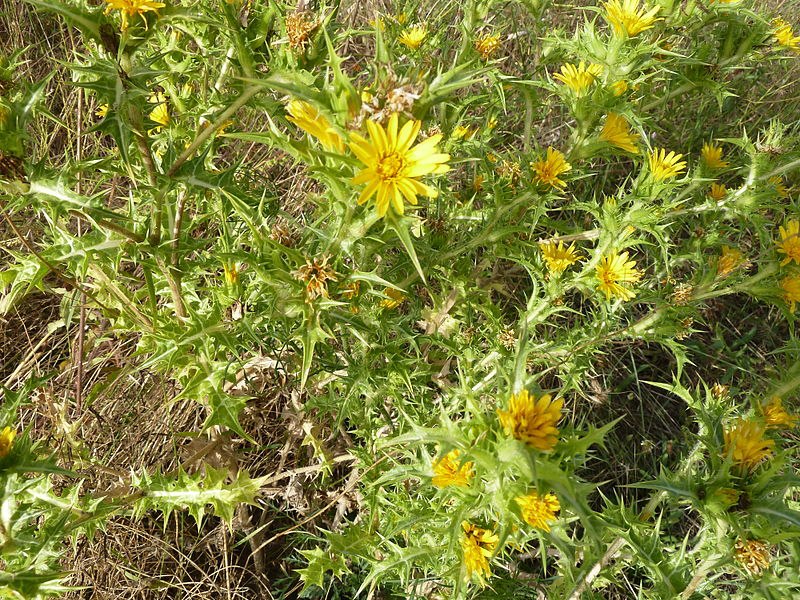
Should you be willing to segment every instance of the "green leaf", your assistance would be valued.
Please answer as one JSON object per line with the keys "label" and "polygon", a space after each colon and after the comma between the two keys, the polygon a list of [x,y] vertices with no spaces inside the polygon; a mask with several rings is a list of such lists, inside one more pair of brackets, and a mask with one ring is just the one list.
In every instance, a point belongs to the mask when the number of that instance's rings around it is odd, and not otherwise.
{"label": "green leaf", "polygon": [[400,217],[393,212],[393,210],[389,210],[386,215],[386,223],[387,227],[396,233],[424,284],[426,281],[425,276],[421,268],[410,234],[409,228],[413,221],[406,217]]}
{"label": "green leaf", "polygon": [[199,530],[208,507],[230,527],[235,509],[240,503],[255,504],[255,498],[266,477],[251,479],[246,471],[239,471],[231,482],[226,482],[230,475],[228,469],[217,469],[205,464],[205,473],[189,474],[181,469],[175,477],[156,472],[151,474],[144,470],[140,473],[133,473],[131,477],[131,486],[139,489],[142,495],[134,504],[134,513],[137,517],[149,510],[157,510],[165,514],[165,524],[173,510],[187,510],[195,518]]}
{"label": "green leaf", "polygon": [[325,551],[319,547],[309,550],[301,550],[300,553],[308,560],[308,566],[304,568],[296,570],[303,584],[303,589],[301,593],[313,586],[317,586],[323,589],[325,572],[331,571],[333,577],[339,578],[343,575],[349,572],[342,556],[333,554]]}

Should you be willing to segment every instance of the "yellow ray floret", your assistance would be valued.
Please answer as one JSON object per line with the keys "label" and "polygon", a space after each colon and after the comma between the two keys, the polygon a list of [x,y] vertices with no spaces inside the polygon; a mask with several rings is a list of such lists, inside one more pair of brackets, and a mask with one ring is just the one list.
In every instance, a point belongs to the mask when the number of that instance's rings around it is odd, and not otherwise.
{"label": "yellow ray floret", "polygon": [[467,487],[474,475],[474,462],[462,462],[460,459],[460,451],[456,449],[448,453],[438,460],[433,463],[432,467],[434,474],[432,481],[433,485],[439,488],[444,488],[450,486]]}
{"label": "yellow ray floret", "polygon": [[398,41],[409,49],[414,50],[419,48],[427,37],[427,28],[422,25],[415,25],[404,30],[398,38]]}
{"label": "yellow ray floret", "polygon": [[705,143],[702,148],[701,155],[703,161],[710,169],[721,169],[729,166],[729,162],[723,160],[723,152],[722,148],[712,143]]}
{"label": "yellow ray floret", "polygon": [[576,95],[581,96],[602,73],[603,69],[601,65],[592,63],[587,66],[584,61],[581,61],[578,66],[571,64],[566,64],[561,67],[561,72],[553,75],[554,78],[562,82],[573,91]]}
{"label": "yellow ray floret", "polygon": [[800,276],[794,275],[789,275],[781,280],[779,285],[783,293],[783,300],[789,304],[789,309],[791,313],[795,313],[796,305],[800,300]]}
{"label": "yellow ray floret", "polygon": [[613,296],[622,300],[634,299],[636,292],[622,285],[624,283],[633,284],[638,282],[642,276],[642,272],[636,269],[636,261],[629,260],[629,252],[620,253],[613,252],[610,254],[602,257],[596,268],[596,275],[598,282],[598,289],[605,294],[607,301]]}
{"label": "yellow ray floret", "polygon": [[507,434],[541,451],[549,451],[557,444],[559,431],[556,426],[561,417],[561,410],[563,406],[563,399],[552,400],[551,395],[547,394],[538,399],[529,394],[527,390],[523,390],[511,396],[507,410],[498,410],[499,421]]}
{"label": "yellow ray floret", "polygon": [[328,119],[313,106],[307,102],[299,100],[291,100],[287,106],[288,113],[287,120],[316,139],[328,150],[344,154],[345,147],[342,138],[332,126]]}
{"label": "yellow ray floret", "polygon": [[468,581],[476,573],[480,580],[491,574],[489,560],[493,555],[499,540],[498,536],[490,530],[483,529],[465,521],[462,524],[463,534],[461,540],[465,577]]}
{"label": "yellow ray floret", "polygon": [[777,244],[778,252],[787,256],[780,262],[782,267],[793,261],[800,265],[800,222],[793,219],[787,222],[785,227],[781,225],[779,228],[780,240]]}
{"label": "yellow ray floret", "polygon": [[780,45],[795,51],[800,51],[800,36],[795,36],[791,24],[780,18],[778,18],[773,21],[774,28],[773,33],[779,45]]}
{"label": "yellow ray floret", "polygon": [[408,121],[398,132],[398,114],[393,112],[385,129],[381,125],[370,120],[366,122],[370,140],[365,139],[358,134],[352,133],[350,147],[356,156],[366,166],[351,180],[355,185],[366,184],[358,199],[358,204],[363,204],[376,194],[376,210],[379,217],[385,216],[390,206],[399,214],[404,214],[404,201],[416,206],[418,194],[432,198],[437,196],[437,189],[420,182],[417,178],[430,174],[440,174],[449,170],[447,162],[451,157],[447,154],[439,153],[436,146],[443,136],[438,134],[429,137],[417,145],[412,147],[421,127],[420,121]]}
{"label": "yellow ray floret", "polygon": [[623,116],[613,113],[609,113],[600,135],[600,138],[613,146],[632,153],[638,153],[638,148],[636,147],[637,137],[631,133],[629,124]]}
{"label": "yellow ray floret", "polygon": [[569,171],[572,169],[571,165],[566,161],[565,156],[561,152],[550,147],[547,148],[546,158],[530,164],[535,173],[535,181],[555,187],[562,188],[566,186],[565,182],[559,178],[560,175]]}
{"label": "yellow ray floret", "polygon": [[655,18],[659,10],[658,6],[649,9],[645,7],[639,8],[639,0],[611,0],[602,4],[605,10],[604,18],[614,30],[617,35],[633,37],[644,31],[653,27],[655,22],[661,19]]}
{"label": "yellow ray floret", "polygon": [[557,514],[560,510],[560,504],[556,496],[551,493],[540,495],[537,491],[533,491],[524,496],[520,496],[515,499],[520,508],[521,515],[524,521],[535,528],[546,532],[550,532],[550,523],[556,522]]}
{"label": "yellow ray floret", "polygon": [[16,431],[10,427],[6,426],[0,433],[0,459],[5,458],[10,452],[12,448],[14,440],[16,436]]}
{"label": "yellow ray floret", "polygon": [[539,245],[544,260],[547,266],[549,272],[558,274],[563,272],[570,266],[579,260],[580,256],[573,243],[568,246],[564,245],[563,241],[541,241]]}
{"label": "yellow ray floret", "polygon": [[734,464],[749,470],[754,468],[763,461],[769,459],[772,455],[775,443],[772,439],[764,439],[765,426],[754,420],[748,420],[740,418],[735,422],[731,428],[724,430],[724,447],[725,455],[731,457]]}
{"label": "yellow ray floret", "polygon": [[686,167],[686,162],[680,160],[684,156],[671,151],[669,153],[664,149],[655,149],[647,155],[651,174],[654,180],[660,182],[678,175],[684,171]]}
{"label": "yellow ray floret", "polygon": [[122,29],[126,30],[129,24],[128,17],[141,16],[146,28],[147,24],[144,13],[151,11],[156,12],[157,10],[166,6],[166,4],[149,0],[105,0],[107,4],[105,14],[109,14],[113,10],[120,10],[122,18]]}

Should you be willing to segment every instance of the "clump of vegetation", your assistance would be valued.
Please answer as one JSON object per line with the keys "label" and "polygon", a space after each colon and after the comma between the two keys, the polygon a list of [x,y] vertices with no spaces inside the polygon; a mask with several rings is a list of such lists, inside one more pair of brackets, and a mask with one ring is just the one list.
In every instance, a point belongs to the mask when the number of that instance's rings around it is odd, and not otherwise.
{"label": "clump of vegetation", "polygon": [[[210,570],[226,573],[211,597],[586,598],[787,598],[800,593],[796,390],[800,384],[800,351],[793,326],[800,295],[800,103],[792,93],[800,51],[791,9],[774,12],[749,0],[610,0],[596,4],[467,0],[461,4],[305,2],[289,6],[270,1],[28,0],[28,14],[53,21],[71,45],[59,55],[35,45],[8,52],[0,62],[0,210],[5,234],[0,312],[25,324],[25,304],[51,297],[54,314],[31,350],[4,353],[0,431],[0,598],[83,597],[73,564],[119,525],[191,541],[216,530],[221,548]],[[128,557],[126,578],[148,579],[147,597],[189,594],[187,579],[147,570]]]}

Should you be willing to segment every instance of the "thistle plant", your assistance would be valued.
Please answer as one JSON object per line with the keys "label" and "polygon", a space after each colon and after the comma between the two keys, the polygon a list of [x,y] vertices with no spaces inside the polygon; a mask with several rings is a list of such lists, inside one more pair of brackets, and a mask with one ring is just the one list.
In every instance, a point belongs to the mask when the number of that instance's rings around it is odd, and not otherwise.
{"label": "thistle plant", "polygon": [[[188,513],[198,528],[216,518],[256,557],[262,528],[250,527],[240,510],[261,510],[276,481],[313,471],[319,494],[351,464],[344,493],[272,539],[296,532],[292,572],[309,598],[343,588],[350,597],[483,597],[646,598],[774,597],[797,595],[796,397],[800,374],[794,315],[800,298],[799,105],[775,87],[759,91],[769,69],[796,68],[798,41],[789,22],[752,2],[615,0],[565,9],[548,2],[473,0],[435,12],[423,3],[397,3],[394,14],[351,10],[353,3],[191,2],[26,0],[39,11],[56,14],[81,42],[63,64],[80,105],[77,145],[55,158],[38,135],[64,127],[46,93],[52,75],[34,83],[22,77],[25,49],[5,61],[0,77],[0,213],[9,230],[0,309],[11,315],[35,289],[60,299],[60,325],[124,340],[134,349],[105,380],[64,393],[64,454],[31,437],[24,420],[41,379],[7,381],[0,421],[0,594],[33,599],[68,590],[63,540],[93,539],[111,518]],[[124,473],[115,493],[82,485],[79,466],[100,459],[74,432],[103,392],[133,373],[153,374],[203,411],[201,434],[257,451],[258,365],[289,390],[277,414],[299,413],[302,444],[281,440],[282,458],[262,473],[230,465],[182,461],[174,468],[147,466]],[[769,373],[747,353],[762,321],[773,328]],[[746,341],[725,339],[755,312],[760,315]],[[280,474],[291,452],[313,463]],[[81,369],[95,356],[76,349]]]}

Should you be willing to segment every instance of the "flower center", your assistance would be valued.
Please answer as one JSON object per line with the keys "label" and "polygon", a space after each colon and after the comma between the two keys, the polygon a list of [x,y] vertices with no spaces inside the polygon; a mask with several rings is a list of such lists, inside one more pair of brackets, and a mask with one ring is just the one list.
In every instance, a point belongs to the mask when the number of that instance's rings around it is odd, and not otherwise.
{"label": "flower center", "polygon": [[376,171],[380,178],[384,180],[392,180],[398,178],[400,174],[406,165],[406,160],[402,155],[396,152],[392,152],[379,160],[376,167]]}

